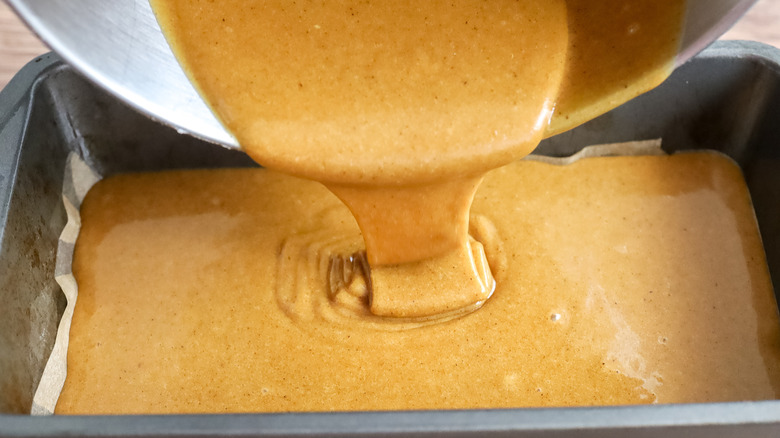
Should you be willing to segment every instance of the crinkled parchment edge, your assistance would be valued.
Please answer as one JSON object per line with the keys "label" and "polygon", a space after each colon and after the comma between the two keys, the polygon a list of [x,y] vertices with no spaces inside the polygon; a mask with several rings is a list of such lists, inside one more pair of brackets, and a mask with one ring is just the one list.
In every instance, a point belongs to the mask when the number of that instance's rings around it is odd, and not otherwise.
{"label": "crinkled parchment edge", "polygon": [[37,389],[34,395],[31,411],[32,415],[52,415],[64,384],[67,370],[67,354],[70,328],[78,293],[78,288],[72,272],[72,262],[75,243],[81,227],[80,206],[89,189],[101,179],[77,154],[71,153],[67,158],[64,173],[62,197],[67,216],[67,222],[59,237],[56,257],[55,280],[61,288],[67,300],[67,304],[59,324],[53,348],[45,367]]}

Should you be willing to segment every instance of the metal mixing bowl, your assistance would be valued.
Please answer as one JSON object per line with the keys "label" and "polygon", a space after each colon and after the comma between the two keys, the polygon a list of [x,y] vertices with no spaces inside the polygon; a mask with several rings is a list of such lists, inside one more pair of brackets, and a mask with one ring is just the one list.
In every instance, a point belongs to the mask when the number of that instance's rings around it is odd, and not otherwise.
{"label": "metal mixing bowl", "polygon": [[[12,7],[49,46],[84,75],[122,100],[154,119],[202,139],[232,148],[238,148],[235,138],[227,132],[201,99],[186,77],[173,55],[160,29],[147,0],[8,0]],[[685,28],[677,61],[678,65],[702,50],[735,23],[756,0],[688,0]]]}

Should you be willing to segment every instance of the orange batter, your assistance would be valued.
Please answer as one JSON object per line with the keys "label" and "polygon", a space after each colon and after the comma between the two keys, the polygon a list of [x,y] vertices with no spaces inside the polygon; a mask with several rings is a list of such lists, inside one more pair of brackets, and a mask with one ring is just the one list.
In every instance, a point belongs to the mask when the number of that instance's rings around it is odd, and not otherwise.
{"label": "orange batter", "polygon": [[253,159],[268,167],[322,182],[325,186],[264,170],[215,170],[117,176],[97,184],[82,206],[83,225],[73,262],[80,293],[72,326],[67,380],[57,413],[214,412],[472,408],[772,399],[780,387],[777,309],[748,195],[738,169],[724,157],[707,154],[661,157],[588,159],[566,167],[524,160],[483,175],[530,152],[542,137],[572,127],[658,84],[669,73],[677,46],[684,2],[680,0],[412,1],[253,1],[155,0],[155,10],[182,64],[215,112]]}
{"label": "orange batter", "polygon": [[[660,83],[669,74],[676,53],[684,8],[684,0],[524,0],[338,1],[152,0],[155,11],[180,62],[211,107],[249,155],[264,166],[325,183],[352,211],[364,236],[372,274],[371,309],[374,314],[395,317],[415,317],[468,309],[483,304],[493,291],[490,273],[470,269],[483,263],[481,249],[468,245],[468,209],[483,173],[531,153],[543,136],[573,127]],[[408,290],[410,272],[416,283],[439,285],[422,296]]]}
{"label": "orange batter", "polygon": [[67,381],[56,413],[258,412],[600,405],[772,399],[780,388],[780,329],[774,297],[748,194],[738,168],[720,155],[701,153],[654,157],[589,158],[564,167],[525,160],[489,173],[475,196],[470,233],[484,244],[497,284],[494,294],[479,311],[446,321],[415,321],[381,318],[369,313],[363,272],[353,256],[363,248],[360,232],[346,207],[319,184],[259,169],[183,171],[115,176],[93,187],[82,206],[83,226],[75,252],[74,270],[80,289],[71,332]]}

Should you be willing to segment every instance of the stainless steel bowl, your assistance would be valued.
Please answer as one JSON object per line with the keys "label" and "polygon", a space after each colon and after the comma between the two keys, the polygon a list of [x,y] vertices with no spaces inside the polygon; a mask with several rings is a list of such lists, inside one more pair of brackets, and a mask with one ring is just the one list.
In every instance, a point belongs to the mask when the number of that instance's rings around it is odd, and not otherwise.
{"label": "stainless steel bowl", "polygon": [[[235,138],[227,132],[201,99],[186,77],[173,55],[158,25],[147,0],[8,0],[12,7],[47,44],[63,58],[91,80],[150,117],[196,137],[231,148],[239,148]],[[688,0],[686,22],[677,64],[682,63],[703,49],[735,23],[756,0]]]}

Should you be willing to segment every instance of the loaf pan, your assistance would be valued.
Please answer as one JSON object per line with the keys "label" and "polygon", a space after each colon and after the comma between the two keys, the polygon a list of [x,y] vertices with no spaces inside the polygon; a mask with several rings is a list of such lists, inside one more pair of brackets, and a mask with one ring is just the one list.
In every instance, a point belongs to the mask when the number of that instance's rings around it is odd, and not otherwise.
{"label": "loaf pan", "polygon": [[[626,436],[656,437],[780,436],[780,401],[602,407],[481,410],[210,415],[33,417],[29,415],[33,395],[53,343],[53,335],[64,307],[64,297],[54,279],[56,244],[66,220],[61,195],[66,155],[75,151],[102,176],[131,171],[254,165],[243,153],[225,149],[188,137],[143,116],[83,78],[53,53],[38,58],[22,69],[0,95],[0,436],[15,437],[76,435],[126,437],[196,436],[460,436],[609,437]],[[574,130],[544,141],[534,153],[555,156],[569,156],[586,145],[661,138],[667,152],[695,149],[718,150],[732,157],[742,167],[751,193],[774,284],[780,282],[780,50],[761,44],[746,42],[719,42],[679,68],[662,86]]]}

